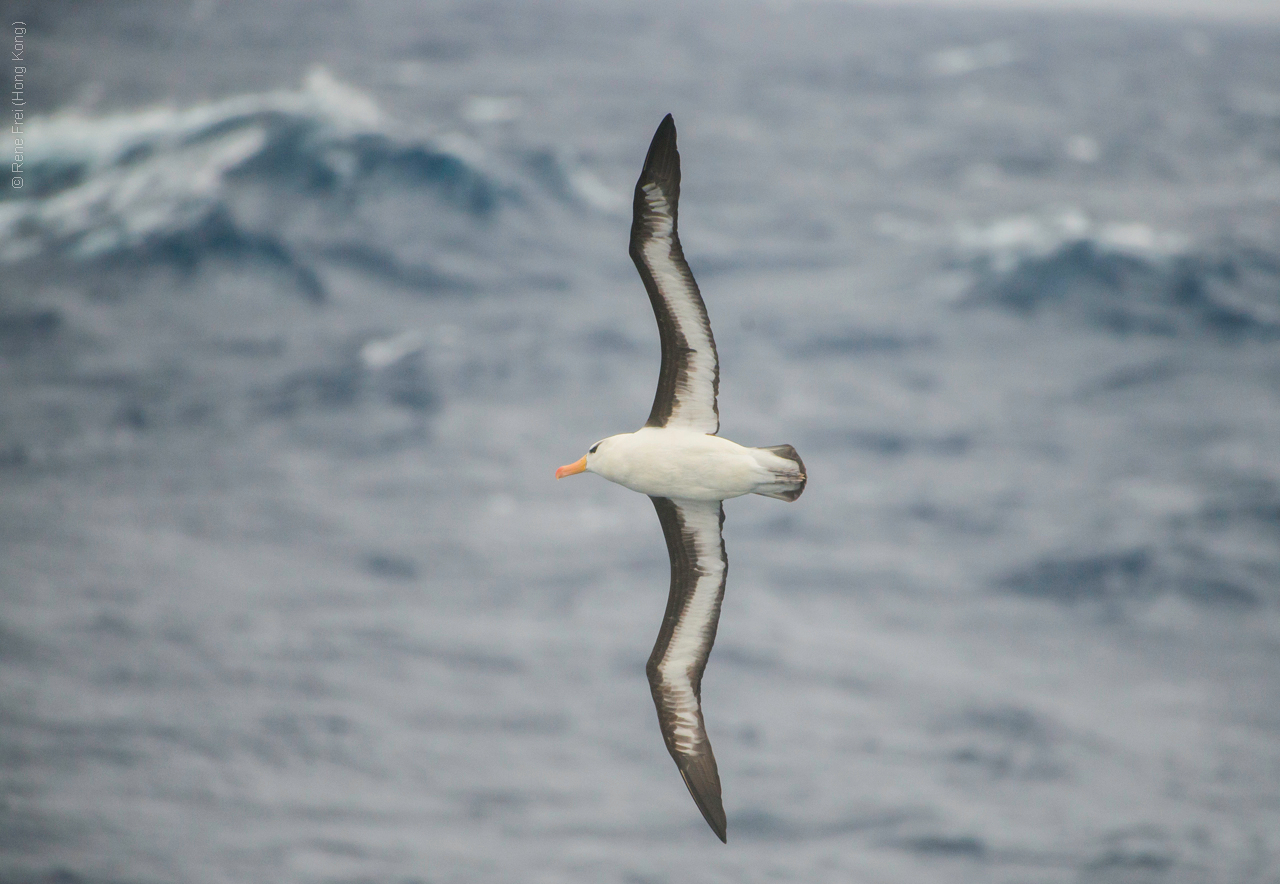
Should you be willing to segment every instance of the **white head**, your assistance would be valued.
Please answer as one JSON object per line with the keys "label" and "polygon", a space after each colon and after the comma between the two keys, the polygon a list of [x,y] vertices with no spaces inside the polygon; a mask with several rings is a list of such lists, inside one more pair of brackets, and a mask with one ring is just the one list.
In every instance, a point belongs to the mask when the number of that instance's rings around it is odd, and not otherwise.
{"label": "white head", "polygon": [[571,464],[559,467],[556,471],[556,479],[584,472],[593,472],[608,477],[613,471],[609,468],[614,465],[619,454],[618,440],[633,434],[619,434],[599,441],[593,445],[581,459]]}

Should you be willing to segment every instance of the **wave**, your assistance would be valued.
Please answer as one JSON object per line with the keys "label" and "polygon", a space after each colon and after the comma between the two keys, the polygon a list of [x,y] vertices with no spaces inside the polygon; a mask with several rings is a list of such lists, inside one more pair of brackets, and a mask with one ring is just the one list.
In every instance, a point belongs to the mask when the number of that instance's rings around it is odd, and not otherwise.
{"label": "wave", "polygon": [[1225,243],[1210,248],[1194,248],[1189,239],[1140,224],[1095,225],[1077,211],[1046,218],[1019,215],[984,228],[965,228],[959,232],[960,253],[976,274],[965,303],[994,305],[1024,315],[1053,311],[1112,333],[1186,337],[1210,336],[1227,342],[1280,336],[1280,255],[1247,244]]}
{"label": "wave", "polygon": [[[216,254],[251,259],[284,268],[306,294],[322,296],[321,263],[349,263],[356,271],[375,272],[400,284],[431,289],[470,286],[464,274],[441,271],[418,253],[368,246],[368,241],[387,242],[379,225],[396,227],[406,214],[437,215],[487,224],[506,207],[524,207],[548,200],[591,211],[614,211],[607,188],[560,150],[510,147],[504,155],[458,133],[429,135],[395,124],[369,95],[338,81],[319,66],[308,74],[301,88],[243,95],[183,108],[153,108],[96,116],[69,110],[29,120],[27,141],[40,147],[27,166],[22,189],[6,187],[0,205],[0,264],[52,259],[70,262],[169,262],[190,268]],[[421,203],[415,209],[393,205],[400,217],[354,223],[363,203],[407,192]],[[421,221],[428,246],[440,237],[440,226]],[[386,206],[379,202],[367,215],[378,215]]]}
{"label": "wave", "polygon": [[1122,604],[1152,600],[1165,595],[1176,595],[1199,605],[1238,610],[1251,610],[1270,602],[1272,594],[1265,583],[1227,559],[1197,550],[1165,549],[1142,547],[1075,556],[1046,557],[1003,577],[998,583],[1002,588],[1024,596],[1067,604]]}

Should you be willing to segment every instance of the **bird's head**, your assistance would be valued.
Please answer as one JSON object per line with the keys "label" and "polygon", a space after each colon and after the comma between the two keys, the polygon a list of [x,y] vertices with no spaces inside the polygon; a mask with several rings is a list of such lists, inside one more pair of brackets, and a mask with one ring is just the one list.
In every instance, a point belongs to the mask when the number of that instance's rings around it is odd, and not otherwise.
{"label": "bird's head", "polygon": [[615,440],[620,437],[614,436],[602,440],[594,444],[584,456],[574,463],[559,467],[556,471],[556,479],[588,471],[595,472],[601,472],[598,468],[602,461],[608,460]]}

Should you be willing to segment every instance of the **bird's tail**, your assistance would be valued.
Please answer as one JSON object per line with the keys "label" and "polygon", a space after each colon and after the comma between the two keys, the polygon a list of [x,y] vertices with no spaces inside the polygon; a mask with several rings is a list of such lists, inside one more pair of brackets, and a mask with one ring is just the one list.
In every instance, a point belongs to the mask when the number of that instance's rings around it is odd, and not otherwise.
{"label": "bird's tail", "polygon": [[792,445],[780,445],[771,447],[750,449],[758,463],[772,474],[772,480],[757,487],[753,493],[787,501],[795,501],[804,490],[807,480],[805,465]]}

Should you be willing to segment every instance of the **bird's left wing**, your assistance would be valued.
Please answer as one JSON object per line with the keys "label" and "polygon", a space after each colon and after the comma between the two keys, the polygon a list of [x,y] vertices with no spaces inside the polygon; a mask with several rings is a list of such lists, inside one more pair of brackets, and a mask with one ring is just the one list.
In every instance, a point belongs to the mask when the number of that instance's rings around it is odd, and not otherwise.
{"label": "bird's left wing", "polygon": [[722,841],[726,841],[726,823],[716,762],[705,729],[700,702],[700,683],[715,638],[727,572],[727,560],[722,536],[723,510],[721,501],[676,500],[652,496],[664,532],[671,563],[671,586],[662,628],[646,668],[663,737],[694,800],[714,832]]}
{"label": "bird's left wing", "polygon": [[676,145],[676,131],[672,116],[668,113],[654,134],[634,195],[630,252],[651,300],[660,333],[661,361],[659,380],[647,427],[675,427],[711,434],[719,432],[717,400],[719,374],[718,357],[705,305],[683,253],[678,234],[678,205],[680,189],[680,160]]}

